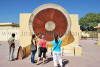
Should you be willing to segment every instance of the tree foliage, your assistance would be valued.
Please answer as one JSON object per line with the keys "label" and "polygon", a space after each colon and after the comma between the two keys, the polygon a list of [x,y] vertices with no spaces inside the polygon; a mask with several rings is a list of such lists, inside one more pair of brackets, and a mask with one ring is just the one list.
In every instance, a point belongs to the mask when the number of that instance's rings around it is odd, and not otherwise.
{"label": "tree foliage", "polygon": [[79,23],[81,27],[81,29],[87,30],[90,26],[90,30],[91,28],[94,29],[92,28],[98,26],[98,23],[100,23],[100,13],[96,14],[97,13],[89,13],[84,16],[85,17],[80,18]]}

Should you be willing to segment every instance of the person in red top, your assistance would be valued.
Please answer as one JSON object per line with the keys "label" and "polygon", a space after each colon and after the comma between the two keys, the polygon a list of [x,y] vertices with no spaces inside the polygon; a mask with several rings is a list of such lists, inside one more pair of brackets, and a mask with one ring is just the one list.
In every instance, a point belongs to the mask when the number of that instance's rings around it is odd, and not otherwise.
{"label": "person in red top", "polygon": [[39,51],[40,51],[38,56],[39,56],[37,64],[39,64],[40,59],[43,52],[43,64],[46,60],[46,56],[47,48],[47,44],[46,46],[47,41],[45,39],[45,35],[42,35],[42,39],[40,39],[39,44]]}

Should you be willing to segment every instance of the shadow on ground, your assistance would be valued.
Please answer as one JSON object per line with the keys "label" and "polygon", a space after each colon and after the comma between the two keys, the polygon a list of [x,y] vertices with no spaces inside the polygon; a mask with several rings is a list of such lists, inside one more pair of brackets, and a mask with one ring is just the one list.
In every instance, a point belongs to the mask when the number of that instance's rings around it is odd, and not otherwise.
{"label": "shadow on ground", "polygon": [[[69,62],[69,60],[65,59],[63,59],[63,67],[65,67]],[[50,59],[49,57],[46,63],[50,63],[48,62],[53,61],[53,59],[51,56]],[[60,65],[57,66],[60,67]]]}

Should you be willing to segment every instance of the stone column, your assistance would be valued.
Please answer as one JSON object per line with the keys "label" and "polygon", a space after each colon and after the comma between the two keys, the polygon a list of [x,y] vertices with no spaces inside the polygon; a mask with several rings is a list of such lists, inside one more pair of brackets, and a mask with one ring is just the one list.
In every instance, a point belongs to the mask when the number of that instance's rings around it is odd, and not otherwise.
{"label": "stone column", "polygon": [[100,46],[100,22],[98,25],[98,44],[96,45]]}

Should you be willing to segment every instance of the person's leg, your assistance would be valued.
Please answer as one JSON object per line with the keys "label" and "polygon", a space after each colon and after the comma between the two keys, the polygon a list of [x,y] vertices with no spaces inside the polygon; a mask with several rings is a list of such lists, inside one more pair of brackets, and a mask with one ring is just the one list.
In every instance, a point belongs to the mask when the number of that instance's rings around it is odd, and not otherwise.
{"label": "person's leg", "polygon": [[43,56],[43,64],[46,60],[46,53],[47,49],[45,48],[44,47]]}
{"label": "person's leg", "polygon": [[31,61],[33,64],[33,51],[31,54]]}
{"label": "person's leg", "polygon": [[32,51],[31,60],[32,63],[35,63],[34,59],[35,55],[36,52],[34,51]]}
{"label": "person's leg", "polygon": [[53,52],[53,58],[54,66],[57,67],[57,56],[56,52]]}
{"label": "person's leg", "polygon": [[39,47],[38,57],[38,61],[40,61],[40,60],[42,53],[41,47]]}
{"label": "person's leg", "polygon": [[10,60],[14,60],[13,59],[14,48],[12,46],[11,49]]}
{"label": "person's leg", "polygon": [[40,51],[38,57],[37,64],[41,63],[39,62],[42,54],[42,48],[40,48]]}
{"label": "person's leg", "polygon": [[38,49],[38,57],[40,54],[40,46]]}
{"label": "person's leg", "polygon": [[12,48],[12,58],[14,61],[14,54],[15,48]]}
{"label": "person's leg", "polygon": [[35,61],[35,57],[36,51],[34,51],[34,57],[33,55],[34,63],[37,63]]}
{"label": "person's leg", "polygon": [[11,61],[11,48],[9,48],[9,51],[8,60]]}
{"label": "person's leg", "polygon": [[58,52],[57,55],[60,66],[62,67],[62,57],[61,52]]}

